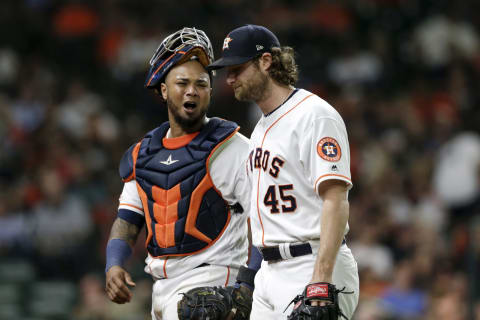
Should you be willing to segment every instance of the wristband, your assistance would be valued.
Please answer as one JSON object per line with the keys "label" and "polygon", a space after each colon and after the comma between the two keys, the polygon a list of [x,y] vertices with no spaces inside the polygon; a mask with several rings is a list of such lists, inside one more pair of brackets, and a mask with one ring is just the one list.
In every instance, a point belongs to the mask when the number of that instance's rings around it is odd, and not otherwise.
{"label": "wristband", "polygon": [[237,276],[236,283],[233,287],[238,288],[242,285],[248,288],[253,291],[254,289],[254,279],[256,274],[260,267],[263,258],[261,254],[255,246],[251,246],[251,251],[250,258],[248,263],[248,267],[240,267],[239,272]]}
{"label": "wristband", "polygon": [[253,292],[254,286],[254,279],[257,272],[257,270],[253,270],[249,268],[242,266],[241,266],[238,273],[236,280],[237,285],[244,285],[251,289]]}
{"label": "wristband", "polygon": [[106,249],[106,265],[105,272],[107,272],[110,268],[114,266],[118,266],[123,267],[125,262],[131,254],[132,250],[126,241],[121,239],[112,239],[108,241]]}

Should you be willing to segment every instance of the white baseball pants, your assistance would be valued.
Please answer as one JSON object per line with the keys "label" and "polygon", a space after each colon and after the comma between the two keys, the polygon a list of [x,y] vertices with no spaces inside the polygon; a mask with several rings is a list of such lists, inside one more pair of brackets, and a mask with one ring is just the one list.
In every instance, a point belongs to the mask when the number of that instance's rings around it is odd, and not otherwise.
{"label": "white baseball pants", "polygon": [[[253,296],[253,301],[252,312],[250,318],[252,320],[272,320],[287,319],[293,308],[293,303],[287,309],[287,306],[297,295],[302,293],[305,287],[311,279],[318,249],[312,246],[312,249],[315,254],[311,254],[280,261],[270,262],[263,261],[260,269],[255,278],[255,288]],[[345,291],[353,291],[353,294],[339,294],[339,304],[340,308],[347,318],[351,319],[357,305],[359,296],[359,281],[357,264],[350,250],[346,245],[342,245],[339,250],[333,272],[333,284],[339,289],[346,287]]]}
{"label": "white baseball pants", "polygon": [[191,270],[177,277],[157,280],[153,283],[152,302],[152,320],[178,320],[177,309],[177,303],[182,297],[181,293],[185,293],[191,289],[202,286],[221,286],[232,285],[235,283],[238,272],[236,268],[221,266],[210,265],[206,266],[200,267]]}

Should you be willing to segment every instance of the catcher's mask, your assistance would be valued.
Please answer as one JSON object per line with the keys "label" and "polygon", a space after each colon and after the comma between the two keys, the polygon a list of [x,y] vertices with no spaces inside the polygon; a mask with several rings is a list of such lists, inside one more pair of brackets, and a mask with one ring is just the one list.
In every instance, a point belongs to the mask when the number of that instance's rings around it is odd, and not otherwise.
{"label": "catcher's mask", "polygon": [[[159,46],[149,62],[151,66],[144,86],[148,89],[153,89],[160,85],[171,68],[176,65],[183,63],[195,57],[204,67],[213,62],[214,58],[212,46],[210,41],[206,34],[201,30],[193,28],[184,27],[184,28],[166,37]],[[210,79],[214,73],[209,72]]]}

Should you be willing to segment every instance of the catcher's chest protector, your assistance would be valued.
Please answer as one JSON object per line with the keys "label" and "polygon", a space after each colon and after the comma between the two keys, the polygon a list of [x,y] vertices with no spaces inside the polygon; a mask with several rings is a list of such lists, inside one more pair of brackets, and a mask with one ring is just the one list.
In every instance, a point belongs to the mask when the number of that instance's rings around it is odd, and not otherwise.
{"label": "catcher's chest protector", "polygon": [[175,149],[168,149],[162,144],[169,127],[168,123],[163,124],[146,135],[138,147],[131,152],[138,152],[135,163],[134,175],[143,205],[148,233],[146,243],[147,249],[153,257],[178,255],[179,256],[192,254],[207,247],[215,242],[223,232],[230,218],[230,213],[225,202],[214,187],[210,176],[207,170],[207,162],[213,150],[237,131],[238,126],[233,122],[212,118],[197,136],[186,145]]}

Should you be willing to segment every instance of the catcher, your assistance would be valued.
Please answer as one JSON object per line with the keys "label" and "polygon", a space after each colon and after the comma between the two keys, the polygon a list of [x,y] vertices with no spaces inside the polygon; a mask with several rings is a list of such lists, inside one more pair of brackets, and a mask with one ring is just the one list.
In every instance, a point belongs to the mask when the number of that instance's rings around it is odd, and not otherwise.
{"label": "catcher", "polygon": [[151,67],[144,86],[154,91],[165,101],[169,120],[147,134],[126,151],[120,163],[120,175],[124,182],[117,217],[113,224],[106,250],[106,292],[113,302],[121,304],[129,302],[132,298],[132,289],[136,285],[123,265],[130,255],[141,229],[145,226],[147,230],[146,248],[148,252],[145,270],[154,280],[152,298],[152,320],[168,319],[173,320],[178,319],[177,303],[189,289],[201,286],[231,286],[226,290],[204,291],[197,294],[200,298],[187,303],[194,306],[190,313],[182,309],[180,319],[196,319],[198,312],[195,304],[210,305],[212,296],[225,297],[224,304],[213,310],[210,319],[217,315],[223,315],[231,310],[233,301],[239,310],[251,300],[247,294],[243,298],[244,289],[232,287],[237,280],[253,283],[253,279],[245,266],[248,249],[247,230],[247,219],[249,207],[249,188],[246,181],[245,162],[248,149],[248,139],[238,133],[238,124],[221,119],[206,117],[212,91],[211,84],[213,72],[208,72],[205,67],[213,61],[213,50],[209,39],[203,31],[193,28],[183,28],[164,39],[150,61]]}

